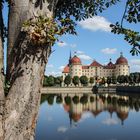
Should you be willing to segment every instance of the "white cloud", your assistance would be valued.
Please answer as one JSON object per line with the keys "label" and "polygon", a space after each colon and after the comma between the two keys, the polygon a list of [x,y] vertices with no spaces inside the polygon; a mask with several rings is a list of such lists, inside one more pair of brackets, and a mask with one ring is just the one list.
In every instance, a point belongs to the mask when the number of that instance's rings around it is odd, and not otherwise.
{"label": "white cloud", "polygon": [[70,44],[63,41],[61,41],[56,44],[60,47],[64,47],[62,48],[66,47],[75,48],[78,46],[75,44]]}
{"label": "white cloud", "polygon": [[116,119],[110,118],[103,120],[102,123],[108,125],[117,125],[119,123]]}
{"label": "white cloud", "polygon": [[140,59],[133,59],[129,61],[134,65],[136,65],[140,66]]}
{"label": "white cloud", "polygon": [[60,66],[59,69],[60,70],[62,71],[63,70],[65,66]]}
{"label": "white cloud", "polygon": [[105,48],[101,50],[102,53],[107,54],[114,54],[118,51],[117,50],[116,48]]}
{"label": "white cloud", "polygon": [[58,127],[57,131],[63,133],[65,133],[68,129],[68,128],[64,126],[59,126],[61,127]]}
{"label": "white cloud", "polygon": [[78,46],[75,44],[70,44],[68,45],[72,48],[76,48]]}
{"label": "white cloud", "polygon": [[75,52],[78,54],[84,54],[84,52],[79,50]]}
{"label": "white cloud", "polygon": [[85,112],[82,116],[80,120],[80,122],[82,122],[89,118],[93,116],[90,112]]}
{"label": "white cloud", "polygon": [[93,59],[89,56],[84,54],[80,54],[79,56],[78,54],[78,57],[84,60],[91,60]]}
{"label": "white cloud", "polygon": [[62,75],[62,72],[60,71],[45,71],[45,75],[47,75],[58,76]]}
{"label": "white cloud", "polygon": [[66,42],[61,42],[63,41],[59,42],[56,44],[60,47],[64,47],[68,45]]}
{"label": "white cloud", "polygon": [[140,59],[134,59],[130,60],[130,66],[131,72],[140,72]]}
{"label": "white cloud", "polygon": [[49,122],[53,120],[54,119],[50,116],[47,116],[47,121],[49,121]]}
{"label": "white cloud", "polygon": [[51,68],[55,67],[51,64],[50,64],[45,67],[49,68]]}
{"label": "white cloud", "polygon": [[105,18],[101,16],[94,16],[93,18],[89,18],[85,20],[79,22],[79,24],[82,28],[87,29],[93,31],[101,31],[110,32],[111,30],[110,25],[111,23]]}

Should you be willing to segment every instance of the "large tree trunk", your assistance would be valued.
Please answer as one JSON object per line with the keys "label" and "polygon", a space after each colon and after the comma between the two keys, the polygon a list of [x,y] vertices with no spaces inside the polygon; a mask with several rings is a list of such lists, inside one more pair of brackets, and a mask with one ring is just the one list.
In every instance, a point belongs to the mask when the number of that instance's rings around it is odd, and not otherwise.
{"label": "large tree trunk", "polygon": [[6,96],[5,111],[5,116],[4,121],[5,119],[4,129],[5,131],[4,136],[4,140],[32,140],[34,135],[34,129],[37,117],[39,105],[40,97],[40,90],[42,83],[43,77],[44,75],[45,65],[51,52],[51,48],[43,46],[41,47],[37,46],[33,46],[29,41],[27,35],[21,32],[21,28],[24,21],[33,18],[37,17],[39,15],[50,17],[52,16],[53,12],[52,8],[50,8],[50,3],[52,6],[52,1],[43,3],[43,7],[37,6],[36,8],[35,5],[34,0],[12,0],[10,5],[9,16],[9,27],[8,42],[8,55],[7,80],[10,81],[10,88],[7,98]]}
{"label": "large tree trunk", "polygon": [[[40,88],[42,84],[42,80],[44,73],[45,63],[41,60],[42,51],[39,47],[37,54],[36,52],[37,50],[32,48],[36,46],[30,46],[32,49],[30,50],[32,51],[29,58],[25,55],[24,54],[23,58],[18,57],[19,61],[18,65],[15,69],[15,73],[13,73],[12,78],[13,76],[12,83],[8,96],[7,97],[7,98],[5,106],[6,107],[5,114],[5,140],[28,140],[33,139],[34,133],[33,134],[34,130],[39,105],[40,97]],[[48,56],[46,57],[49,57],[50,52],[50,48],[48,48],[47,51]],[[22,45],[25,49],[26,42],[25,40]],[[30,51],[28,48],[29,46],[27,46],[27,50]],[[33,56],[35,55],[35,52],[37,56]]]}
{"label": "large tree trunk", "polygon": [[0,8],[0,140],[4,139],[3,138],[3,110],[4,96],[4,82],[3,67],[3,43],[2,39],[3,33],[3,21],[1,7]]}

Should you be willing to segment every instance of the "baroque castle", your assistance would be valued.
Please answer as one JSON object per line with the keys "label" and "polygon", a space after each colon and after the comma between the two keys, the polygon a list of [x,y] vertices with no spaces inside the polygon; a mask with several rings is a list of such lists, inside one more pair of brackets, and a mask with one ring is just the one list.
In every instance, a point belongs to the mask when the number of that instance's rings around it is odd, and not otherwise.
{"label": "baroque castle", "polygon": [[110,61],[107,65],[103,65],[101,64],[95,60],[89,65],[83,65],[80,59],[77,55],[73,55],[75,56],[71,57],[71,53],[70,52],[69,62],[64,68],[62,73],[63,77],[63,80],[68,74],[72,77],[76,76],[80,77],[83,76],[83,75],[88,77],[88,78],[92,77],[97,78],[109,77],[116,76],[116,77],[120,75],[129,75],[130,73],[130,68],[128,62],[128,60],[124,57],[122,52],[120,53],[120,57],[117,59],[115,64],[112,63],[111,58]]}

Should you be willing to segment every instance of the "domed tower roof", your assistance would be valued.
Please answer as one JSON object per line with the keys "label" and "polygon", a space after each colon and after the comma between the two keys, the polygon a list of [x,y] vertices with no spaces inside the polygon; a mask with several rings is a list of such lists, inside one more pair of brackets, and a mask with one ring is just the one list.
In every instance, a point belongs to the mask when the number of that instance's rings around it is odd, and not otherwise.
{"label": "domed tower roof", "polygon": [[123,56],[122,51],[120,56],[116,61],[117,66],[118,65],[123,64],[128,64],[128,63],[127,59]]}
{"label": "domed tower roof", "polygon": [[72,62],[70,63],[76,65],[81,64],[81,62],[80,58],[75,55],[71,60],[70,62]]}
{"label": "domed tower roof", "polygon": [[74,114],[76,113],[72,114],[72,118],[74,122],[78,122],[81,118],[81,114]]}
{"label": "domed tower roof", "polygon": [[128,117],[128,112],[117,112],[117,117],[121,120],[122,126],[124,123],[124,119],[125,121]]}
{"label": "domed tower roof", "polygon": [[67,64],[64,68],[62,73],[69,73],[69,66]]}

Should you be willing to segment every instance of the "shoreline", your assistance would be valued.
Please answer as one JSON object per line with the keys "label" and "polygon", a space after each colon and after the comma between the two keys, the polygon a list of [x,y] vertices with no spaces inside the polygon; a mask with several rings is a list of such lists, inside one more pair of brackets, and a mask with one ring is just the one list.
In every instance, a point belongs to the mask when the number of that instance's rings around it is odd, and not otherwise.
{"label": "shoreline", "polygon": [[[41,93],[45,94],[46,93],[93,93],[93,91],[94,93],[94,88],[92,87],[44,87],[41,89]],[[100,88],[96,89],[95,90],[97,90],[97,93],[132,93],[130,94],[135,93],[140,94],[140,86],[119,86],[115,87],[98,87]]]}

